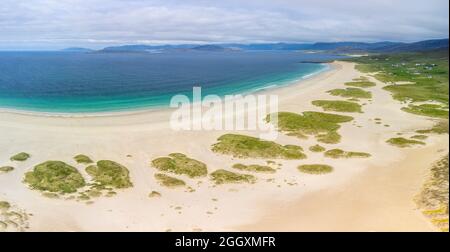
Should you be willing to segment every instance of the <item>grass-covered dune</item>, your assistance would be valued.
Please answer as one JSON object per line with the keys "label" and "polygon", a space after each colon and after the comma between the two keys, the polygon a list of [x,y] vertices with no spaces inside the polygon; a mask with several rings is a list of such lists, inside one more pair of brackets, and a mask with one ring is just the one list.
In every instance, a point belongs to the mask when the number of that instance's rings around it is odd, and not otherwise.
{"label": "grass-covered dune", "polygon": [[174,173],[175,174],[183,174],[188,176],[191,178],[201,177],[206,176],[208,172],[207,169],[207,165],[197,160],[190,158],[183,154],[179,153],[173,153],[168,156],[170,157],[163,157],[152,160],[152,166],[161,171]]}
{"label": "grass-covered dune", "polygon": [[307,156],[302,152],[302,148],[300,146],[290,145],[281,145],[272,141],[268,141],[249,136],[234,134],[227,134],[218,138],[218,142],[211,147],[213,152],[229,155],[240,158],[268,158],[291,159],[303,159]]}
{"label": "grass-covered dune", "polygon": [[25,173],[24,182],[29,185],[32,189],[36,189],[41,191],[45,191],[59,193],[74,193],[80,188],[84,187],[86,183],[84,179],[77,169],[61,161],[49,161],[36,165],[32,171]]}
{"label": "grass-covered dune", "polygon": [[371,157],[371,154],[363,152],[346,151],[339,149],[332,149],[330,150],[329,150],[324,153],[325,157],[334,158],[334,159],[343,158],[366,158]]}
{"label": "grass-covered dune", "polygon": [[431,128],[427,129],[421,129],[416,131],[417,133],[422,134],[432,134],[430,133],[439,134],[448,134],[449,132],[449,121],[447,120],[442,120],[438,122]]}
{"label": "grass-covered dune", "polygon": [[371,92],[358,88],[347,88],[343,89],[333,89],[326,92],[334,96],[339,96],[347,98],[364,99],[368,99],[372,98],[372,96]]}
{"label": "grass-covered dune", "polygon": [[4,166],[0,167],[0,173],[3,173],[1,172],[5,173],[10,172],[14,170],[14,167],[8,166]]}
{"label": "grass-covered dune", "polygon": [[448,232],[449,228],[449,157],[448,154],[443,157],[431,168],[430,173],[420,192],[416,198],[417,205],[423,210],[424,215],[430,218],[431,222],[437,226],[442,231]]}
{"label": "grass-covered dune", "polygon": [[30,154],[24,152],[20,152],[22,153],[19,153],[15,155],[10,158],[11,161],[24,161],[28,160],[31,156]]}
{"label": "grass-covered dune", "polygon": [[156,175],[155,173],[155,177],[159,182],[162,185],[170,188],[179,187],[185,186],[186,184],[184,181],[174,177],[169,176],[165,174],[157,173]]}
{"label": "grass-covered dune", "polygon": [[89,157],[85,155],[81,154],[80,154],[76,156],[75,155],[74,159],[77,163],[82,164],[89,164],[94,163],[93,160]]}
{"label": "grass-covered dune", "polygon": [[425,145],[425,143],[424,142],[412,139],[408,139],[401,137],[395,137],[397,138],[392,138],[386,141],[388,143],[394,146],[401,147],[399,148],[411,147],[415,145]]}
{"label": "grass-covered dune", "polygon": [[256,178],[252,175],[236,173],[229,171],[221,169],[217,170],[212,173],[211,174],[211,178],[216,184],[237,183],[254,183],[256,182]]}
{"label": "grass-covered dune", "polygon": [[92,177],[94,181],[100,185],[105,186],[110,186],[116,188],[125,188],[132,187],[133,185],[130,179],[129,170],[124,166],[120,164],[113,161],[107,160],[98,161],[96,165],[91,165],[86,168],[86,172]]}
{"label": "grass-covered dune", "polygon": [[327,149],[326,148],[317,144],[315,145],[310,147],[309,150],[313,152],[323,152]]}
{"label": "grass-covered dune", "polygon": [[403,107],[402,110],[409,113],[425,116],[437,118],[449,119],[449,113],[448,109],[443,109],[442,106],[434,104],[423,104],[419,105],[410,105],[407,107]]}
{"label": "grass-covered dune", "polygon": [[411,139],[421,140],[425,140],[429,137],[425,135],[415,135],[410,137],[412,138]]}
{"label": "grass-covered dune", "polygon": [[301,172],[309,174],[325,174],[330,173],[333,171],[333,167],[328,165],[320,164],[312,164],[308,165],[302,165],[298,166],[298,170]]}
{"label": "grass-covered dune", "polygon": [[334,100],[316,100],[311,103],[315,106],[321,107],[323,110],[328,111],[342,112],[357,113],[362,113],[361,105],[357,103],[348,101]]}
{"label": "grass-covered dune", "polygon": [[238,170],[250,172],[267,173],[275,173],[276,171],[275,169],[268,166],[258,165],[253,165],[235,164],[231,167]]}
{"label": "grass-covered dune", "polygon": [[347,86],[363,88],[368,88],[376,86],[376,84],[367,80],[356,80],[358,81],[348,82],[344,84]]}
{"label": "grass-covered dune", "polygon": [[341,136],[336,132],[340,128],[340,124],[352,121],[353,117],[334,114],[319,112],[313,112],[309,111],[299,114],[288,112],[280,112],[276,114],[268,116],[266,120],[271,123],[271,116],[277,116],[278,127],[280,131],[286,132],[290,135],[304,138],[308,135],[314,135],[318,141],[323,143],[334,144],[340,142]]}

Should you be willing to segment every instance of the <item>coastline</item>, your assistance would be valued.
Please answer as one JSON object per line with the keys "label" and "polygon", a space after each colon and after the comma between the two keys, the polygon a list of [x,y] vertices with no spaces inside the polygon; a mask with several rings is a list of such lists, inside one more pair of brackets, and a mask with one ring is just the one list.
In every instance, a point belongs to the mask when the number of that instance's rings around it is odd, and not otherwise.
{"label": "coastline", "polygon": [[[7,113],[35,116],[54,117],[73,118],[94,117],[98,117],[119,116],[164,111],[173,109],[168,106],[154,105],[150,105],[141,107],[131,108],[116,109],[109,111],[80,112],[56,112],[32,110],[0,107],[0,113]],[[332,64],[328,63],[316,63],[316,64],[325,66],[323,68],[314,72],[283,82],[280,84],[274,84],[268,85],[267,83],[261,87],[245,90],[239,94],[243,95],[256,94],[267,94],[270,90],[287,87],[293,85],[299,85],[301,82],[312,79],[317,76],[326,72],[332,70]]]}
{"label": "coastline", "polygon": [[[381,176],[396,168],[396,163],[413,156],[419,158],[417,154],[426,148],[431,150],[448,149],[448,140],[443,141],[439,136],[429,137],[426,147],[416,147],[411,150],[399,149],[386,144],[385,140],[401,132],[409,134],[418,128],[427,128],[433,125],[433,120],[402,112],[400,102],[393,100],[390,94],[382,89],[383,84],[368,76],[377,86],[371,89],[374,96],[373,101],[364,106],[364,113],[350,113],[355,119],[355,124],[343,124],[341,130],[342,142],[337,145],[324,145],[328,148],[340,148],[371,153],[373,158],[367,159],[330,160],[317,153],[308,153],[308,160],[277,160],[283,168],[273,175],[262,175],[257,183],[252,185],[245,184],[213,186],[207,178],[201,179],[201,185],[190,184],[197,191],[190,193],[180,190],[162,188],[152,179],[155,172],[148,164],[152,159],[175,152],[180,152],[207,163],[210,171],[223,168],[228,169],[239,160],[210,152],[210,147],[225,131],[173,131],[167,126],[171,110],[145,111],[138,113],[91,117],[50,117],[0,112],[0,165],[7,165],[10,155],[23,151],[32,153],[31,160],[17,166],[17,171],[0,175],[0,198],[5,198],[32,213],[30,231],[153,231],[182,231],[201,230],[205,231],[276,230],[315,230],[330,222],[306,222],[309,218],[317,220],[323,217],[333,194],[320,192],[342,192],[355,180],[364,181],[375,176]],[[97,160],[112,159],[129,167],[135,187],[112,198],[100,199],[90,206],[76,202],[43,198],[38,192],[29,190],[22,182],[23,172],[27,171],[35,164],[48,160],[72,160],[73,156],[80,153],[87,154]],[[327,90],[343,87],[343,83],[364,75],[355,70],[353,63],[339,62],[330,63],[332,69],[291,85],[260,91],[265,94],[277,94],[280,98],[280,111],[300,112],[322,110],[310,104],[313,99],[332,99]],[[403,194],[401,202],[386,201],[391,207],[410,211],[404,219],[393,219],[391,224],[404,228],[403,222],[424,223],[419,229],[430,230],[427,221],[409,204],[413,199],[404,198],[405,190],[409,192],[423,177],[422,171],[427,168],[416,163],[412,179],[402,180],[403,173],[396,173],[394,178],[409,185],[386,195],[393,198]],[[305,163],[327,163],[335,166],[335,172],[321,176],[300,174],[295,167]],[[306,149],[316,143],[313,138],[302,140],[280,134],[277,142],[281,144],[298,144]],[[343,214],[359,208],[365,214],[364,201],[351,202],[340,206]],[[147,194],[153,190],[159,190],[163,196],[159,199],[148,199]],[[306,204],[315,208],[305,213],[298,213],[297,207]],[[275,216],[282,215],[279,226],[264,221]],[[377,126],[372,120],[380,116],[390,127]],[[245,163],[264,164],[266,159],[245,159]],[[424,162],[433,163],[435,156],[431,154],[420,158]],[[257,136],[258,132],[246,131],[238,134]],[[386,231],[391,227],[386,225],[376,231]],[[182,207],[182,214],[174,210],[174,206]],[[384,167],[380,174],[377,167]],[[377,195],[371,195],[370,199],[375,199]],[[372,221],[368,218],[360,221]],[[280,207],[274,209],[274,204]]]}

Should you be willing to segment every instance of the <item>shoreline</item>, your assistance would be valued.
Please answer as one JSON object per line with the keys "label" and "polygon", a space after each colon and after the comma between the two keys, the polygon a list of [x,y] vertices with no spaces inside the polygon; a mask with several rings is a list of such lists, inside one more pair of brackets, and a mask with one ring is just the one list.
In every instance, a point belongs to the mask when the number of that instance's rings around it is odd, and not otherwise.
{"label": "shoreline", "polygon": [[[8,108],[0,107],[0,113],[6,113],[33,116],[51,117],[72,118],[97,117],[120,116],[147,113],[157,113],[159,112],[174,109],[169,106],[155,105],[156,106],[149,105],[135,108],[127,108],[108,111],[88,112],[55,112],[20,109]],[[332,63],[315,63],[320,65],[324,65],[324,68],[294,79],[285,82],[281,84],[274,84],[267,86],[263,86],[255,89],[243,91],[243,92],[231,95],[237,95],[266,94],[275,89],[280,89],[294,85],[301,85],[302,82],[310,80],[320,76],[320,75],[333,70]]]}
{"label": "shoreline", "polygon": [[[237,231],[253,225],[264,231],[278,228],[262,222],[267,216],[280,214],[280,209],[295,207],[323,190],[340,191],[357,178],[378,170],[372,167],[384,167],[388,170],[396,168],[392,165],[407,157],[411,150],[419,152],[424,148],[401,149],[388,145],[385,141],[399,132],[411,135],[417,128],[429,128],[434,124],[433,120],[401,111],[402,104],[392,99],[389,92],[382,90],[383,84],[366,75],[378,85],[369,89],[373,94],[373,101],[363,106],[364,113],[347,113],[355,118],[354,123],[344,123],[339,131],[343,139],[338,145],[323,144],[327,149],[340,148],[351,151],[363,151],[373,155],[368,159],[329,159],[318,153],[307,152],[308,160],[275,160],[283,166],[274,174],[258,174],[257,184],[234,184],[214,186],[208,177],[195,180],[183,177],[196,192],[161,187],[153,178],[156,171],[149,164],[151,160],[176,152],[183,153],[208,165],[209,172],[219,169],[231,170],[233,164],[240,163],[265,165],[266,159],[240,159],[213,153],[210,148],[220,136],[231,131],[172,131],[167,123],[171,110],[153,111],[115,116],[70,118],[34,116],[0,112],[0,165],[15,165],[16,171],[0,175],[0,199],[6,199],[32,213],[30,231],[164,231],[169,229],[173,231]],[[33,165],[49,160],[63,160],[83,171],[84,167],[74,163],[73,158],[75,154],[87,154],[95,160],[111,159],[129,167],[134,187],[120,192],[114,198],[99,198],[91,206],[79,202],[45,198],[37,192],[30,190],[22,183],[23,173],[31,169]],[[323,111],[310,103],[316,99],[340,99],[325,92],[331,89],[344,87],[343,83],[364,75],[356,70],[353,63],[338,61],[330,64],[333,68],[311,78],[288,86],[261,91],[270,94],[280,95],[280,111],[299,113],[305,111]],[[318,176],[299,173],[296,168],[299,164],[318,163],[331,164],[335,169],[334,173]],[[300,139],[280,134],[276,142],[283,145],[300,145],[305,149],[317,143],[314,138]],[[448,150],[448,140],[442,141],[440,136],[432,136],[426,142],[426,148]],[[11,163],[8,157],[23,151],[29,152],[32,156],[26,163]],[[286,210],[283,218],[289,222],[298,218],[299,212]],[[319,197],[316,206],[325,209],[330,199],[327,195]],[[318,222],[302,225],[302,230],[317,230]],[[151,199],[146,196],[155,189],[163,195],[158,199]],[[309,211],[303,218],[323,216],[320,211]],[[238,131],[238,134],[256,136],[259,131]],[[407,214],[411,221],[420,221],[421,215]],[[373,122],[379,116],[388,127]],[[423,174],[414,173],[414,181],[422,179]],[[345,204],[342,208],[351,212],[354,206]],[[400,195],[395,191],[386,196],[393,197]],[[402,179],[401,172],[391,179]],[[407,219],[397,220],[400,227]],[[404,204],[414,199],[404,199],[400,204]],[[422,162],[433,162],[428,156]],[[410,205],[401,205],[411,211]],[[365,206],[360,201],[356,205]],[[275,202],[279,208],[273,209]]]}

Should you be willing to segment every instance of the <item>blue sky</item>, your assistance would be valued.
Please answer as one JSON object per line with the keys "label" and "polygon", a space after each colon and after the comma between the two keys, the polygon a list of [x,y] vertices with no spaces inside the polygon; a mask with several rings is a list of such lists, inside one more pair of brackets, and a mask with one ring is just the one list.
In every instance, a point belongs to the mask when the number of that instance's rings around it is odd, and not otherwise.
{"label": "blue sky", "polygon": [[264,42],[369,41],[415,41],[434,38],[448,38],[449,0],[345,0],[225,0],[219,1],[207,0],[38,0],[0,0],[0,50],[58,49],[71,46],[98,48],[111,45],[128,44],[140,44],[237,42],[241,43]]}

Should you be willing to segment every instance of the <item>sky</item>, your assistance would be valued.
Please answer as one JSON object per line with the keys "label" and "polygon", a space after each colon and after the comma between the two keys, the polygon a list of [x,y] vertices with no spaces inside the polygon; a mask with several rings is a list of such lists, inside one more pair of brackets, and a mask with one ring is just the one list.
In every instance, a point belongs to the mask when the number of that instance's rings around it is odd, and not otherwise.
{"label": "sky", "polygon": [[393,41],[410,42],[436,38],[449,38],[449,0],[282,0],[0,0],[0,50],[50,50],[68,47],[86,47],[96,49],[114,45],[133,44],[228,43],[299,42],[303,43],[318,42],[355,41],[373,42],[380,41]]}

